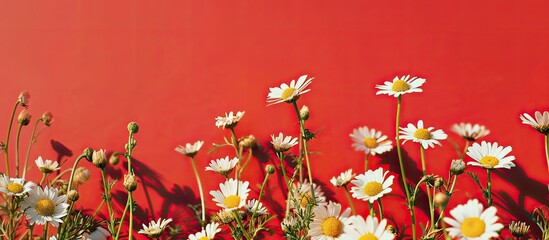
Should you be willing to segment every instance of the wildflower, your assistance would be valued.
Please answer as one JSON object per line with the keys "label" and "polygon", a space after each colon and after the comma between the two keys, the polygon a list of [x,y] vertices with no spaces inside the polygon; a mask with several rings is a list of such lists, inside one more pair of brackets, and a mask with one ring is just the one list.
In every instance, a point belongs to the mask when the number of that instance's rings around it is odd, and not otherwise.
{"label": "wildflower", "polygon": [[296,101],[301,95],[310,91],[310,89],[305,89],[312,81],[315,78],[310,78],[306,75],[302,75],[297,81],[293,80],[290,82],[290,86],[285,83],[282,84],[278,87],[270,88],[270,93],[268,94],[267,101],[270,105],[276,104],[284,102],[291,103]]}
{"label": "wildflower", "polygon": [[255,214],[262,215],[267,215],[268,213],[267,209],[263,206],[263,204],[255,199],[252,199],[247,201],[246,205],[243,206],[250,215],[254,213],[255,210]]}
{"label": "wildflower", "polygon": [[40,155],[35,161],[35,162],[37,166],[41,172],[47,174],[51,173],[60,169],[60,168],[58,165],[58,163],[51,160],[46,160],[44,161]]}
{"label": "wildflower", "polygon": [[404,143],[409,140],[420,143],[425,150],[430,147],[434,148],[434,144],[442,145],[438,140],[446,140],[447,136],[441,129],[433,131],[434,127],[424,128],[423,121],[419,119],[417,127],[410,123],[408,124],[406,128],[401,127],[399,128],[403,131],[403,135],[399,136],[404,139]]}
{"label": "wildflower", "polygon": [[191,240],[213,240],[216,234],[222,230],[219,227],[219,223],[208,223],[205,228],[201,230],[201,231],[194,234],[189,235],[188,239]]}
{"label": "wildflower", "polygon": [[3,174],[1,175],[0,176],[0,192],[6,193],[9,196],[22,196],[31,191],[35,184],[31,181],[26,182],[25,179],[19,178],[10,178]]}
{"label": "wildflower", "polygon": [[456,160],[452,160],[450,168],[450,172],[455,175],[459,175],[463,173],[465,170],[465,164],[463,160],[459,159],[454,159]]}
{"label": "wildflower", "polygon": [[340,175],[336,177],[332,177],[330,181],[334,186],[338,187],[345,186],[349,183],[350,183],[353,178],[354,178],[355,174],[352,173],[352,169],[348,169],[347,171],[340,173]]}
{"label": "wildflower", "polygon": [[98,151],[94,151],[92,155],[92,161],[95,166],[101,169],[104,169],[105,165],[106,167],[107,161],[106,155],[104,149],[102,149]]}
{"label": "wildflower", "polygon": [[93,231],[92,231],[89,233],[84,233],[81,240],[108,240],[111,235],[109,231],[104,228],[100,227],[98,227]]}
{"label": "wildflower", "polygon": [[312,240],[321,240],[338,239],[343,235],[341,234],[347,233],[346,220],[347,222],[351,210],[348,208],[341,213],[341,205],[337,203],[330,202],[325,206],[316,206],[313,208],[314,216],[313,221],[310,225],[310,229],[308,232],[308,236],[310,236]]}
{"label": "wildflower", "polygon": [[135,175],[129,173],[124,175],[124,184],[123,182],[124,187],[128,192],[132,192],[136,190],[137,186],[137,179]]}
{"label": "wildflower", "polygon": [[275,167],[273,165],[269,164],[265,166],[265,170],[267,174],[273,174],[275,171]]}
{"label": "wildflower", "polygon": [[358,175],[352,182],[355,186],[351,190],[353,197],[372,203],[376,200],[380,198],[384,195],[392,191],[392,188],[390,187],[393,183],[394,176],[390,176],[386,178],[389,171],[382,172],[384,171],[381,167],[374,171],[369,170],[363,174]]}
{"label": "wildflower", "polygon": [[350,229],[343,234],[342,233],[341,239],[370,239],[387,240],[391,240],[395,238],[395,235],[390,231],[386,229],[387,225],[387,220],[383,218],[380,222],[376,217],[368,216],[365,221],[362,216],[359,215],[355,216],[351,216],[348,221]]}
{"label": "wildflower", "polygon": [[219,183],[220,190],[214,191],[210,191],[210,194],[214,197],[213,200],[218,203],[216,205],[225,209],[225,211],[229,211],[243,207],[247,198],[250,189],[248,187],[250,183],[246,181],[244,182],[237,180],[229,179],[224,183]]}
{"label": "wildflower", "polygon": [[184,146],[186,147],[181,146],[181,145],[174,149],[178,152],[188,157],[194,157],[198,152],[203,145],[205,143],[202,141],[198,141],[193,144],[188,143]]}
{"label": "wildflower", "polygon": [[[293,199],[291,203],[290,201],[292,207],[295,208],[300,207],[305,208],[308,204],[312,204],[314,203],[311,191],[311,184],[305,179],[304,182],[298,185],[294,184],[293,191]],[[321,187],[315,183],[313,183],[313,190],[316,201],[316,205],[320,206],[322,205],[326,205],[326,197],[325,197]],[[297,201],[297,207],[294,202]]]}
{"label": "wildflower", "polygon": [[498,237],[498,233],[504,226],[500,223],[496,223],[498,219],[496,215],[497,209],[493,206],[483,210],[483,205],[476,199],[472,199],[463,205],[459,205],[450,211],[450,213],[453,218],[445,217],[444,221],[448,224],[447,231],[452,238],[456,238],[468,240],[487,240]]}
{"label": "wildflower", "polygon": [[300,116],[301,119],[304,120],[308,120],[310,116],[309,108],[305,105],[303,105],[299,112]]}
{"label": "wildflower", "polygon": [[25,197],[21,203],[21,209],[25,212],[27,220],[32,224],[45,225],[48,221],[52,225],[56,227],[63,223],[62,218],[67,215],[67,209],[69,204],[65,203],[67,196],[63,195],[58,196],[58,189],[46,187],[44,188],[37,186],[34,191],[30,191],[28,196]]}
{"label": "wildflower", "polygon": [[150,222],[148,226],[144,224],[142,224],[143,229],[141,229],[138,233],[146,235],[150,238],[157,238],[161,236],[167,226],[172,220],[171,218],[167,219],[163,219],[159,218],[156,223],[154,220]]}
{"label": "wildflower", "polygon": [[24,109],[19,113],[18,117],[18,121],[21,125],[25,126],[29,124],[32,116],[26,109]]}
{"label": "wildflower", "polygon": [[425,83],[426,79],[414,77],[410,78],[410,75],[400,77],[396,76],[392,82],[388,81],[384,81],[384,85],[377,85],[376,88],[381,89],[375,95],[386,94],[390,96],[398,97],[407,93],[420,92],[424,91],[420,87]]}
{"label": "wildflower", "polygon": [[512,151],[512,147],[510,146],[503,148],[503,146],[499,146],[496,142],[492,143],[488,143],[483,140],[481,144],[475,143],[467,149],[467,155],[476,160],[471,162],[466,163],[469,165],[478,166],[488,169],[501,168],[505,168],[509,169],[515,166],[513,162],[516,158],[513,156],[505,156]]}
{"label": "wildflower", "polygon": [[523,124],[526,124],[531,126],[539,132],[546,135],[549,134],[549,112],[545,111],[542,113],[536,110],[535,115],[535,119],[528,114],[526,113],[520,116],[520,120],[521,119]]}
{"label": "wildflower", "polygon": [[224,224],[227,224],[233,221],[234,221],[234,215],[230,212],[232,211],[227,211],[223,209],[224,210],[220,210],[215,216],[216,219],[220,222]]}
{"label": "wildflower", "polygon": [[257,146],[257,141],[254,135],[248,135],[250,136],[242,137],[238,140],[238,144],[240,147],[247,148],[253,148]]}
{"label": "wildflower", "polygon": [[90,171],[87,169],[83,167],[76,168],[74,176],[73,181],[74,182],[78,184],[84,184],[90,177]]}
{"label": "wildflower", "polygon": [[43,114],[41,118],[41,121],[45,124],[43,125],[50,126],[53,121],[53,116],[51,112],[47,112],[43,113]]}
{"label": "wildflower", "polygon": [[513,236],[517,237],[518,238],[523,236],[527,234],[530,228],[531,227],[524,222],[518,222],[512,221],[509,225],[508,227]]}
{"label": "wildflower", "polygon": [[78,200],[79,199],[79,195],[78,191],[77,191],[73,189],[73,190],[68,191],[67,196],[70,201],[74,202]]}
{"label": "wildflower", "polygon": [[435,194],[434,198],[434,202],[435,206],[443,206],[448,200],[448,196],[445,194],[447,193],[439,192]]}
{"label": "wildflower", "polygon": [[477,124],[472,125],[471,123],[463,123],[455,124],[451,127],[452,131],[456,133],[466,140],[469,141],[474,141],[489,134],[490,132],[485,126]]}
{"label": "wildflower", "polygon": [[298,220],[294,217],[290,216],[286,216],[281,223],[281,226],[282,230],[286,232],[291,230],[292,229],[298,224]]}
{"label": "wildflower", "polygon": [[392,142],[387,140],[387,136],[382,135],[381,131],[377,131],[374,129],[370,129],[365,126],[353,129],[353,133],[349,135],[354,142],[352,145],[356,151],[363,151],[367,154],[375,155],[390,151],[392,148]]}
{"label": "wildflower", "polygon": [[30,93],[28,91],[25,91],[21,92],[18,98],[18,102],[22,105],[20,106],[27,106],[30,99]]}
{"label": "wildflower", "polygon": [[229,114],[225,113],[225,117],[221,116],[219,116],[215,118],[216,122],[215,124],[219,129],[219,127],[224,128],[234,128],[238,123],[245,113],[244,111],[240,112],[240,111],[235,114],[234,115],[232,111]]}
{"label": "wildflower", "polygon": [[133,134],[134,134],[138,133],[139,129],[139,127],[137,123],[135,122],[130,122],[127,127],[129,132]]}
{"label": "wildflower", "polygon": [[298,144],[298,140],[297,138],[293,138],[289,136],[284,137],[282,133],[279,133],[279,134],[276,138],[275,135],[271,135],[272,140],[271,142],[273,145],[274,149],[278,152],[284,152],[288,150],[292,147]]}
{"label": "wildflower", "polygon": [[226,176],[232,172],[237,163],[238,163],[239,159],[236,157],[230,160],[228,156],[227,157],[218,159],[216,160],[212,160],[209,165],[205,170],[208,171],[214,171],[224,176]]}

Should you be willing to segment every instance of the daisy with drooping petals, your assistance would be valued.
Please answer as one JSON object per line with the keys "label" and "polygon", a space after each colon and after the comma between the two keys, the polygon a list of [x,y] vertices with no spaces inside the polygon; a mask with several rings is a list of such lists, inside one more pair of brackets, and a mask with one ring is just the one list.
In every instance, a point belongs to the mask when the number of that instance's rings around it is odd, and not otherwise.
{"label": "daisy with drooping petals", "polygon": [[349,182],[350,183],[353,178],[354,178],[355,174],[352,173],[352,169],[348,169],[347,171],[340,173],[340,175],[336,177],[332,177],[330,180],[331,183],[336,187],[346,186]]}
{"label": "daisy with drooping petals", "polygon": [[375,155],[390,151],[392,148],[392,142],[387,140],[387,136],[382,135],[381,131],[377,131],[374,129],[370,129],[365,126],[364,127],[360,127],[356,129],[353,129],[353,133],[349,135],[354,142],[352,145],[356,151],[363,151],[367,154]]}
{"label": "daisy with drooping petals", "polygon": [[482,137],[483,137],[487,136],[490,132],[485,126],[477,124],[472,125],[471,123],[463,123],[455,124],[451,127],[452,131],[456,133],[466,140],[469,141],[474,141]]}
{"label": "daisy with drooping petals", "polygon": [[419,120],[417,126],[417,127],[410,123],[405,127],[400,127],[404,134],[399,136],[404,139],[403,143],[409,140],[420,143],[423,148],[426,149],[429,147],[434,148],[434,144],[442,145],[438,140],[445,140],[448,136],[441,129],[433,131],[434,129],[433,127],[425,128],[422,120]]}
{"label": "daisy with drooping petals", "polygon": [[342,208],[340,204],[331,202],[324,206],[317,206],[313,208],[314,216],[313,222],[310,225],[310,229],[308,232],[308,236],[310,236],[312,240],[331,240],[340,239],[341,235],[347,232],[349,227],[346,223],[350,214],[350,209],[348,208],[341,213]]}
{"label": "daisy with drooping petals", "polygon": [[224,176],[226,176],[232,172],[238,162],[239,161],[237,157],[234,158],[230,160],[229,159],[228,155],[227,157],[218,159],[216,160],[212,160],[209,165],[205,170],[208,171],[214,171]]}
{"label": "daisy with drooping petals", "polygon": [[366,221],[362,216],[358,215],[356,216],[351,216],[347,222],[351,225],[350,230],[343,234],[341,237],[342,240],[351,239],[353,240],[358,239],[368,239],[387,240],[391,240],[395,238],[394,234],[387,230],[386,229],[387,223],[387,219],[382,219],[379,223],[377,217],[367,216]]}
{"label": "daisy with drooping petals", "polygon": [[288,150],[292,147],[298,144],[298,140],[297,138],[293,138],[289,136],[284,137],[282,133],[279,133],[279,134],[276,138],[275,135],[271,135],[272,140],[271,143],[272,143],[275,150],[279,152],[284,152]]}
{"label": "daisy with drooping petals", "polygon": [[386,178],[389,171],[382,172],[384,171],[381,167],[374,171],[369,170],[364,173],[357,176],[355,178],[352,182],[355,186],[351,190],[353,197],[372,203],[376,200],[380,198],[384,195],[392,191],[391,186],[393,183],[394,176],[390,176]]}
{"label": "daisy with drooping petals", "polygon": [[5,193],[9,196],[22,196],[31,191],[32,191],[32,188],[36,185],[31,181],[25,182],[25,179],[19,178],[10,178],[3,174],[1,175],[0,176],[0,191]]}
{"label": "daisy with drooping petals", "polygon": [[178,152],[186,156],[190,157],[194,157],[198,152],[203,145],[204,143],[204,141],[198,141],[193,144],[187,143],[185,146],[181,146],[181,145],[174,149]]}
{"label": "daisy with drooping petals", "polygon": [[229,179],[224,183],[219,183],[220,190],[210,191],[210,193],[214,198],[212,199],[216,202],[216,205],[225,209],[225,211],[235,210],[244,206],[250,189],[248,187],[250,183],[246,181],[244,182],[237,180],[233,179]]}
{"label": "daisy with drooping petals", "polygon": [[63,223],[62,218],[67,215],[67,209],[69,204],[65,203],[67,196],[65,195],[58,196],[58,189],[46,187],[43,190],[42,187],[38,186],[25,197],[21,203],[21,209],[25,212],[27,220],[32,224],[43,225],[49,222],[54,226],[58,227],[60,223]]}
{"label": "daisy with drooping petals", "polygon": [[51,173],[60,169],[59,165],[58,167],[58,162],[54,162],[51,160],[46,160],[44,161],[40,155],[35,161],[36,164],[40,171],[47,174]]}
{"label": "daisy with drooping petals", "polygon": [[142,224],[143,229],[142,229],[137,233],[146,235],[151,239],[160,237],[169,223],[173,221],[172,220],[171,218],[167,219],[163,219],[159,218],[156,223],[154,220],[150,222],[148,226],[144,224]]}
{"label": "daisy with drooping petals", "polygon": [[226,128],[234,128],[243,116],[244,116],[245,112],[243,111],[241,112],[239,111],[235,114],[234,115],[232,111],[229,114],[225,113],[225,117],[221,116],[219,116],[215,118],[216,122],[215,124],[219,129],[219,127]]}
{"label": "daisy with drooping petals", "polygon": [[549,134],[549,112],[545,111],[542,113],[536,110],[535,115],[535,119],[528,114],[526,113],[520,116],[520,120],[521,119],[523,124],[526,124],[531,126],[539,132],[546,135]]}
{"label": "daisy with drooping petals", "polygon": [[108,240],[111,235],[109,231],[104,228],[100,227],[97,227],[95,230],[89,233],[85,233],[83,234],[81,239],[79,240]]}
{"label": "daisy with drooping petals", "polygon": [[253,214],[255,210],[255,214],[262,215],[267,215],[268,213],[267,209],[263,206],[263,204],[255,199],[251,199],[250,201],[249,199],[244,207],[249,214]]}
{"label": "daisy with drooping petals", "polygon": [[384,85],[377,85],[376,88],[381,89],[375,95],[386,94],[390,96],[398,97],[404,94],[409,93],[418,92],[422,92],[421,86],[425,83],[426,79],[414,77],[410,78],[410,75],[400,77],[396,76],[392,82],[388,81],[384,81]]}
{"label": "daisy with drooping petals", "polygon": [[310,91],[310,89],[305,89],[312,81],[314,78],[310,78],[306,75],[302,75],[297,81],[293,80],[291,81],[289,87],[285,82],[279,87],[270,88],[270,92],[268,95],[267,102],[271,105],[283,102],[287,102],[290,103],[296,101],[300,95],[306,93]]}
{"label": "daisy with drooping petals", "polygon": [[[293,189],[293,198],[290,204],[292,208],[296,208],[300,207],[304,208],[308,206],[306,205],[314,202],[311,191],[311,185],[306,178],[303,183],[299,184],[294,184]],[[326,198],[323,191],[321,187],[315,183],[313,183],[313,188],[314,194],[316,201],[316,205],[326,205]],[[294,201],[297,201],[297,206],[296,204]]]}
{"label": "daisy with drooping petals", "polygon": [[459,205],[450,211],[450,213],[453,218],[448,217],[444,217],[444,221],[449,225],[446,229],[451,237],[467,240],[488,240],[499,236],[498,232],[504,227],[501,223],[495,223],[499,220],[496,215],[497,209],[492,206],[483,211],[483,206],[476,198],[468,201],[465,205]]}
{"label": "daisy with drooping petals", "polygon": [[505,168],[509,169],[515,166],[513,162],[516,158],[513,156],[506,156],[512,151],[512,147],[510,146],[503,148],[503,146],[498,146],[497,142],[488,143],[483,140],[481,144],[475,143],[471,146],[467,148],[467,155],[476,160],[471,162],[466,163],[469,165],[478,166],[488,169],[501,168]]}
{"label": "daisy with drooping petals", "polygon": [[214,239],[215,235],[222,230],[219,227],[219,223],[212,222],[212,223],[207,224],[206,227],[199,232],[192,234],[189,235],[188,240],[210,240]]}

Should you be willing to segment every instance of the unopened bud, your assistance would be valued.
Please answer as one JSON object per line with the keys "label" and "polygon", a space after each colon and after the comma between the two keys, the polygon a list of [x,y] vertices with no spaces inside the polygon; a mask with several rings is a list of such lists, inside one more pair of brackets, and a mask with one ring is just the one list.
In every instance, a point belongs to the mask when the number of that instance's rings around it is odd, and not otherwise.
{"label": "unopened bud", "polygon": [[457,160],[452,160],[450,168],[450,172],[455,175],[459,175],[463,173],[465,170],[465,165],[464,161],[460,159],[455,159]]}
{"label": "unopened bud", "polygon": [[25,126],[29,124],[30,123],[31,115],[26,109],[25,109],[21,111],[18,116],[18,121],[21,125]]}
{"label": "unopened bud", "polygon": [[309,110],[309,108],[305,105],[304,104],[300,110],[300,116],[302,120],[308,120],[310,115]]}
{"label": "unopened bud", "polygon": [[275,171],[275,167],[272,165],[270,164],[265,167],[265,171],[269,174],[273,174]]}
{"label": "unopened bud", "polygon": [[252,135],[248,135],[250,136],[243,137],[238,140],[238,143],[240,147],[247,148],[253,148],[257,146],[257,142],[255,137]]}
{"label": "unopened bud", "polygon": [[392,225],[387,225],[386,230],[390,232],[391,233],[396,236],[398,232],[397,233],[397,229]]}
{"label": "unopened bud", "polygon": [[94,151],[92,157],[92,161],[95,166],[101,169],[104,169],[107,163],[107,161],[105,151],[106,150],[102,149],[98,151]]}
{"label": "unopened bud", "polygon": [[139,129],[139,127],[137,123],[135,122],[130,122],[128,125],[128,131],[133,134],[134,134],[138,133]]}
{"label": "unopened bud", "polygon": [[444,179],[439,177],[440,178],[436,178],[435,180],[434,187],[437,188],[438,188],[444,185],[445,181]]}
{"label": "unopened bud", "polygon": [[423,178],[426,183],[430,186],[434,186],[436,177],[433,175],[425,175]]}
{"label": "unopened bud", "polygon": [[133,174],[127,174],[125,175],[124,176],[124,186],[125,188],[128,192],[132,192],[136,190],[137,186],[137,180],[135,175]]}
{"label": "unopened bud", "polygon": [[84,148],[83,154],[86,159],[88,162],[92,162],[93,158],[93,156],[94,150],[91,148],[86,148],[85,150]]}
{"label": "unopened bud", "polygon": [[18,102],[23,106],[27,106],[28,103],[30,99],[30,93],[28,91],[25,91],[21,92],[18,98]]}
{"label": "unopened bud", "polygon": [[53,116],[51,112],[46,112],[42,115],[41,120],[46,126],[50,126],[53,121]]}
{"label": "unopened bud", "polygon": [[109,161],[109,163],[112,165],[117,165],[119,162],[120,161],[118,155],[114,153],[110,156]]}
{"label": "unopened bud", "polygon": [[70,201],[75,202],[79,199],[79,193],[75,190],[71,190],[67,193],[67,197]]}
{"label": "unopened bud", "polygon": [[217,220],[222,223],[225,224],[232,223],[230,222],[234,221],[234,215],[229,211],[220,210],[216,215]]}
{"label": "unopened bud", "polygon": [[439,192],[435,194],[434,199],[434,203],[436,207],[444,206],[446,203],[448,199],[447,195],[445,193]]}
{"label": "unopened bud", "polygon": [[512,221],[508,227],[512,234],[514,236],[518,238],[519,238],[527,234],[530,228],[531,227],[524,222],[518,222]]}
{"label": "unopened bud", "polygon": [[73,181],[74,182],[78,184],[84,184],[90,177],[90,172],[87,168],[81,167],[80,167],[76,169],[75,172],[74,176]]}

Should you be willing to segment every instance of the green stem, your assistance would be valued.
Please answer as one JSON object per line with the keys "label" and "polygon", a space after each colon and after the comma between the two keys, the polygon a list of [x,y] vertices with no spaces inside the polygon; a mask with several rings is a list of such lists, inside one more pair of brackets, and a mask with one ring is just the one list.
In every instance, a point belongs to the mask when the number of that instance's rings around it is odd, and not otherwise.
{"label": "green stem", "polygon": [[8,154],[10,135],[11,131],[14,117],[16,112],[16,110],[20,102],[18,101],[17,100],[13,109],[10,120],[6,138],[4,149],[5,160],[6,166],[6,176],[9,177],[10,177],[10,173],[9,162]]}
{"label": "green stem", "polygon": [[313,202],[316,206],[316,197],[314,191],[312,173],[311,167],[309,159],[307,145],[307,141],[304,137],[305,135],[304,120],[301,118],[298,106],[296,101],[293,101],[293,105],[297,115],[299,121],[300,127],[300,133],[302,138],[303,148],[303,154],[305,158],[307,167],[308,177],[309,178],[311,195],[313,199]]}
{"label": "green stem", "polygon": [[29,227],[29,229],[28,240],[32,240],[33,234],[34,224],[31,224]]}
{"label": "green stem", "polygon": [[380,222],[383,218],[383,209],[382,205],[381,198],[378,198],[377,201],[379,210]]}
{"label": "green stem", "polygon": [[468,146],[470,145],[470,141],[468,140],[467,139],[464,147],[463,152],[460,158],[461,159],[463,160],[467,152]]}
{"label": "green stem", "polygon": [[235,170],[235,176],[236,180],[239,180],[240,178],[241,170],[240,172],[241,166],[241,159],[242,161],[241,155],[240,148],[237,141],[236,134],[233,127],[231,127],[230,129],[229,127],[231,134],[231,139],[233,146],[235,149],[236,155],[238,159],[238,162]]}
{"label": "green stem", "polygon": [[438,225],[439,221],[443,219],[443,215],[446,208],[449,202],[454,190],[455,184],[456,186],[458,176],[456,175],[455,175],[452,181],[452,183],[449,191],[446,192],[447,198],[446,202],[445,202],[441,208],[439,216],[436,222],[435,221],[435,225]]}
{"label": "green stem", "polygon": [[346,195],[347,199],[351,208],[353,216],[354,215],[356,215],[356,212],[355,207],[350,194],[348,190],[347,185],[345,185],[344,187],[343,185]]}
{"label": "green stem", "polygon": [[491,186],[491,169],[487,169],[487,187],[486,187],[488,207],[492,206]]}
{"label": "green stem", "polygon": [[277,155],[280,161],[280,167],[283,174],[283,177],[287,187],[290,189],[290,184],[291,184],[288,179],[284,164],[284,154],[281,152],[277,152]]}
{"label": "green stem", "polygon": [[549,134],[546,134],[545,137],[545,151],[547,163],[548,169],[549,172]]}
{"label": "green stem", "polygon": [[103,169],[101,169],[102,181],[103,181],[104,193],[105,201],[107,204],[109,215],[109,231],[114,231],[114,222],[115,224],[114,214],[112,209],[111,202],[110,186],[106,178],[105,170]]}
{"label": "green stem", "polygon": [[202,214],[201,225],[205,225],[204,224],[206,220],[205,215],[205,203],[203,191],[200,177],[196,165],[194,158],[195,157],[191,157],[191,161],[194,173],[195,173],[196,180],[198,185],[201,202]]}
{"label": "green stem", "polygon": [[85,153],[82,153],[82,154],[78,156],[74,164],[72,169],[71,174],[69,181],[69,185],[68,186],[67,191],[70,191],[72,188],[73,180],[76,168],[80,161],[82,159],[86,157]]}
{"label": "green stem", "polygon": [[31,149],[33,145],[36,140],[35,132],[38,124],[41,120],[41,118],[39,118],[35,123],[31,134],[31,138],[28,146],[26,155],[23,168],[22,178],[25,179],[27,170],[28,162],[29,157]]}
{"label": "green stem", "polygon": [[[429,185],[427,182],[426,187],[429,205],[430,219],[431,229],[434,229],[434,206],[432,201],[434,195],[431,194]],[[420,145],[420,151],[422,167],[423,175],[425,176],[427,175],[426,168],[425,154],[425,150],[421,144]]]}
{"label": "green stem", "polygon": [[41,239],[50,239],[46,236],[48,235],[48,230],[49,224],[46,223],[46,224],[43,229],[43,238]]}
{"label": "green stem", "polygon": [[255,231],[254,223],[256,212],[259,207],[260,201],[264,193],[264,188],[267,182],[268,178],[270,174],[267,173],[265,177],[261,186],[260,192],[256,202],[257,206],[254,205],[253,207],[252,216],[250,222],[251,227],[250,230],[253,231],[252,234],[252,239],[256,238],[255,237],[255,234],[259,231]]}
{"label": "green stem", "polygon": [[375,213],[373,205],[373,203],[369,202],[368,201],[369,210],[369,214],[370,216],[375,217]]}
{"label": "green stem", "polygon": [[249,163],[253,155],[252,152],[253,154],[252,148],[249,148],[249,151],[248,156],[245,162],[242,166],[239,171],[239,174],[238,175],[240,176]]}
{"label": "green stem", "polygon": [[134,208],[133,210],[134,205],[133,200],[133,193],[131,192],[128,193],[129,197],[129,204],[130,202],[129,209],[129,227],[128,240],[132,240],[133,228],[133,216]]}
{"label": "green stem", "polygon": [[368,171],[369,167],[368,168],[369,158],[370,154],[366,154],[365,159],[365,172]]}
{"label": "green stem", "polygon": [[247,240],[249,240],[252,238],[249,235],[249,234],[245,229],[242,223],[242,220],[240,219],[240,215],[239,215],[237,210],[231,210],[232,214],[233,214],[238,226],[241,230]]}
{"label": "green stem", "polygon": [[129,205],[131,199],[128,196],[127,202],[126,204],[119,223],[118,229],[115,236],[113,238],[116,240],[118,240],[121,232],[123,222],[128,209]]}
{"label": "green stem", "polygon": [[20,177],[19,176],[19,162],[20,164],[19,155],[19,143],[20,135],[23,125],[24,124],[20,123],[19,122],[16,137],[15,152],[15,156],[16,170],[15,175],[16,173],[16,178]]}
{"label": "green stem", "polygon": [[43,183],[46,178],[46,175],[48,174],[44,173],[42,175],[41,181],[40,179],[39,185],[42,186]]}

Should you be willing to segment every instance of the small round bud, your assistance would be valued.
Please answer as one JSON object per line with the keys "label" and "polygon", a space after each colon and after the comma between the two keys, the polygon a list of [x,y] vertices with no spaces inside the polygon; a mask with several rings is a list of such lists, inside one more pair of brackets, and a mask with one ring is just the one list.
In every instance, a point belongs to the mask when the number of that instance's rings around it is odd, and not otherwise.
{"label": "small round bud", "polygon": [[42,115],[41,120],[46,126],[50,126],[53,121],[53,116],[51,112],[46,112]]}
{"label": "small round bud", "polygon": [[225,224],[231,223],[231,222],[235,220],[234,217],[234,215],[229,211],[220,210],[216,215],[217,220],[222,223]]}
{"label": "small round bud", "polygon": [[304,104],[300,110],[300,116],[302,120],[308,120],[310,115],[309,110],[309,108],[305,105]]}
{"label": "small round bud", "polygon": [[436,177],[433,175],[425,175],[423,178],[424,181],[430,186],[434,186]]}
{"label": "small round bud", "polygon": [[73,181],[74,182],[78,184],[84,184],[90,177],[90,172],[87,168],[81,167],[80,167],[76,169],[75,172],[74,176]]}
{"label": "small round bud", "polygon": [[440,178],[436,178],[434,183],[434,187],[437,188],[438,188],[444,185],[445,181],[444,179],[439,177]]}
{"label": "small round bud", "polygon": [[75,190],[71,190],[67,193],[67,197],[70,201],[75,202],[79,199],[79,193]]}
{"label": "small round bud", "polygon": [[135,122],[130,122],[128,125],[128,131],[133,134],[134,134],[138,133],[139,129],[139,127],[137,123]]}
{"label": "small round bud", "polygon": [[32,115],[25,109],[21,111],[18,116],[18,121],[21,125],[25,126],[29,124]]}
{"label": "small round bud", "polygon": [[436,207],[438,207],[442,206],[447,203],[448,198],[446,194],[441,192],[439,192],[435,194],[434,199],[434,203]]}
{"label": "small round bud", "polygon": [[93,156],[94,150],[91,148],[88,148],[84,149],[84,153],[83,151],[84,156],[88,162],[92,162],[93,158]]}
{"label": "small round bud", "polygon": [[25,91],[21,92],[18,98],[18,102],[23,106],[27,106],[28,103],[30,99],[30,93],[28,91]]}
{"label": "small round bud", "polygon": [[124,187],[128,192],[132,192],[136,190],[137,186],[137,179],[135,175],[133,174],[125,174],[124,177]]}
{"label": "small round bud", "polygon": [[253,148],[257,146],[257,142],[256,138],[252,135],[248,135],[250,136],[243,137],[238,140],[238,143],[240,147],[247,148]]}
{"label": "small round bud", "polygon": [[109,163],[112,165],[117,165],[119,162],[120,161],[118,155],[114,153],[110,156],[109,161]]}
{"label": "small round bud", "polygon": [[265,167],[265,171],[269,174],[273,174],[275,171],[275,167],[272,165],[270,164]]}
{"label": "small round bud", "polygon": [[450,172],[455,175],[459,175],[463,173],[465,170],[465,165],[464,161],[460,159],[455,159],[457,160],[452,160],[450,168]]}
{"label": "small round bud", "polygon": [[101,169],[104,169],[107,163],[107,161],[105,151],[106,150],[102,149],[98,151],[94,151],[92,155],[92,161],[95,166]]}

